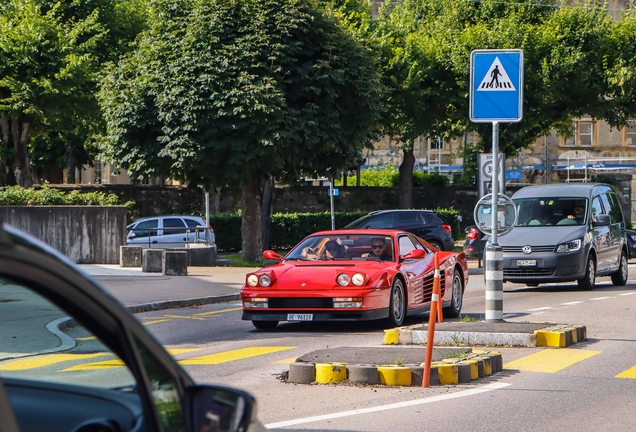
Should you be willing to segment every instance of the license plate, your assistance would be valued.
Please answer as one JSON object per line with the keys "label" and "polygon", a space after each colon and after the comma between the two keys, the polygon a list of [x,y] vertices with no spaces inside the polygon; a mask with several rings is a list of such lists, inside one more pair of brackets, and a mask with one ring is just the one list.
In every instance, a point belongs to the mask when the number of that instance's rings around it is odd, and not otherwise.
{"label": "license plate", "polygon": [[312,321],[313,319],[313,314],[288,314],[287,319],[289,321]]}
{"label": "license plate", "polygon": [[536,266],[536,260],[517,260],[517,265],[520,266]]}

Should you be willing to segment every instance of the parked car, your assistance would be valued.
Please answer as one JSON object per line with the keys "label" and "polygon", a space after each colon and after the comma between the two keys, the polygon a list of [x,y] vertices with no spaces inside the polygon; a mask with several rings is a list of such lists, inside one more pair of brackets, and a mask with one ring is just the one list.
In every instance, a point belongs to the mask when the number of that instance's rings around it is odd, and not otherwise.
{"label": "parked car", "polygon": [[[211,226],[200,216],[178,215],[172,215],[168,216],[157,216],[140,218],[127,226],[127,246],[140,246],[144,248],[183,248],[187,245],[199,244],[202,245],[210,244],[208,245],[216,250],[215,233]],[[206,235],[210,237],[206,243]]]}
{"label": "parked car", "polygon": [[510,233],[498,238],[498,244],[503,248],[503,280],[535,286],[542,283],[577,281],[580,288],[593,289],[597,276],[610,276],[614,286],[624,286],[628,278],[628,262],[629,252],[626,243],[625,224],[619,200],[610,186],[596,183],[573,184],[528,185],[516,192],[512,197],[518,216],[517,223]]}
{"label": "parked car", "polygon": [[407,315],[429,311],[434,277],[434,255],[438,254],[441,272],[441,293],[445,317],[457,317],[461,310],[468,274],[466,257],[463,252],[441,252],[425,241],[406,231],[375,229],[350,229],[318,232],[305,238],[284,256],[267,249],[263,254],[263,258],[279,262],[246,275],[246,281],[241,291],[243,307],[242,320],[250,320],[257,329],[272,329],[281,321],[359,321],[384,319],[389,327],[401,326]]}
{"label": "parked car", "polygon": [[635,259],[636,257],[636,231],[630,230],[626,230],[626,242],[628,250],[629,259]]}
{"label": "parked car", "polygon": [[431,210],[383,210],[373,212],[347,225],[346,229],[359,228],[365,228],[392,229],[408,231],[425,240],[440,250],[445,251],[454,251],[454,240],[451,234],[451,226],[444,221],[437,213]]}
{"label": "parked car", "polygon": [[465,227],[466,239],[463,246],[463,250],[467,258],[479,258],[481,254],[481,259],[484,259],[483,253],[484,253],[488,237],[482,232],[478,229],[476,225]]}
{"label": "parked car", "polygon": [[179,364],[134,316],[68,259],[44,244],[0,222],[0,329],[0,413],[2,430],[28,432],[48,430],[65,432],[78,431],[174,431],[197,432],[204,430],[240,431],[251,430],[265,430],[255,417],[255,399],[250,393],[234,388],[212,385],[198,385]]}

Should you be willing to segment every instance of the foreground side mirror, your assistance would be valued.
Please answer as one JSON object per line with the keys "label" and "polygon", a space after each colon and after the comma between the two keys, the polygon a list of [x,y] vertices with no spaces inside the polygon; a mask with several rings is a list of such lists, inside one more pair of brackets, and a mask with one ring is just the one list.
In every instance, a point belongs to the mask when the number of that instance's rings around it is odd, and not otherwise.
{"label": "foreground side mirror", "polygon": [[593,226],[607,226],[611,225],[610,216],[605,214],[602,214],[597,216],[597,220],[593,222]]}
{"label": "foreground side mirror", "polygon": [[280,261],[283,257],[282,255],[278,254],[272,250],[265,250],[263,253],[263,258],[266,259],[271,260],[275,260]]}
{"label": "foreground side mirror", "polygon": [[256,418],[256,400],[251,394],[242,390],[228,387],[209,385],[197,385],[187,388],[186,393],[187,400],[186,405],[189,409],[189,432],[205,432],[222,431],[226,432],[251,431],[266,431],[264,427]]}
{"label": "foreground side mirror", "polygon": [[424,250],[420,249],[416,249],[402,256],[402,260],[415,259],[421,259],[425,257],[426,253]]}

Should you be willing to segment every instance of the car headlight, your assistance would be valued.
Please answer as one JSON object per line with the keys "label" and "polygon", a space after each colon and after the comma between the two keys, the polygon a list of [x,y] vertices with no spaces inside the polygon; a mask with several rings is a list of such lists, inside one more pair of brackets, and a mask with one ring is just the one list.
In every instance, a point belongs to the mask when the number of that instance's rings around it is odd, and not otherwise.
{"label": "car headlight", "polygon": [[352,276],[351,281],[355,286],[360,286],[364,284],[366,278],[363,274],[359,273],[357,273]]}
{"label": "car headlight", "polygon": [[262,274],[258,279],[260,285],[264,287],[268,287],[271,283],[271,278],[266,274]]}
{"label": "car headlight", "polygon": [[247,284],[252,287],[254,287],[258,285],[258,276],[253,274],[252,274],[247,277]]}
{"label": "car headlight", "polygon": [[577,239],[558,245],[556,251],[557,252],[575,252],[581,249],[581,245],[582,243],[581,239]]}
{"label": "car headlight", "polygon": [[343,273],[342,273],[337,276],[337,283],[341,286],[346,286],[348,285],[350,281],[350,278],[347,274]]}

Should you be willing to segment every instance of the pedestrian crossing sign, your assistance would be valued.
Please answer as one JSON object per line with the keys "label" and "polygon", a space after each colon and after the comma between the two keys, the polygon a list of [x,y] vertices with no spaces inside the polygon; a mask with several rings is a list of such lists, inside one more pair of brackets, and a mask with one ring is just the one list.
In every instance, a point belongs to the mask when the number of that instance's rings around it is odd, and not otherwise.
{"label": "pedestrian crossing sign", "polygon": [[475,122],[519,122],[522,117],[523,77],[523,52],[519,50],[475,50],[471,53],[470,80],[470,121]]}

